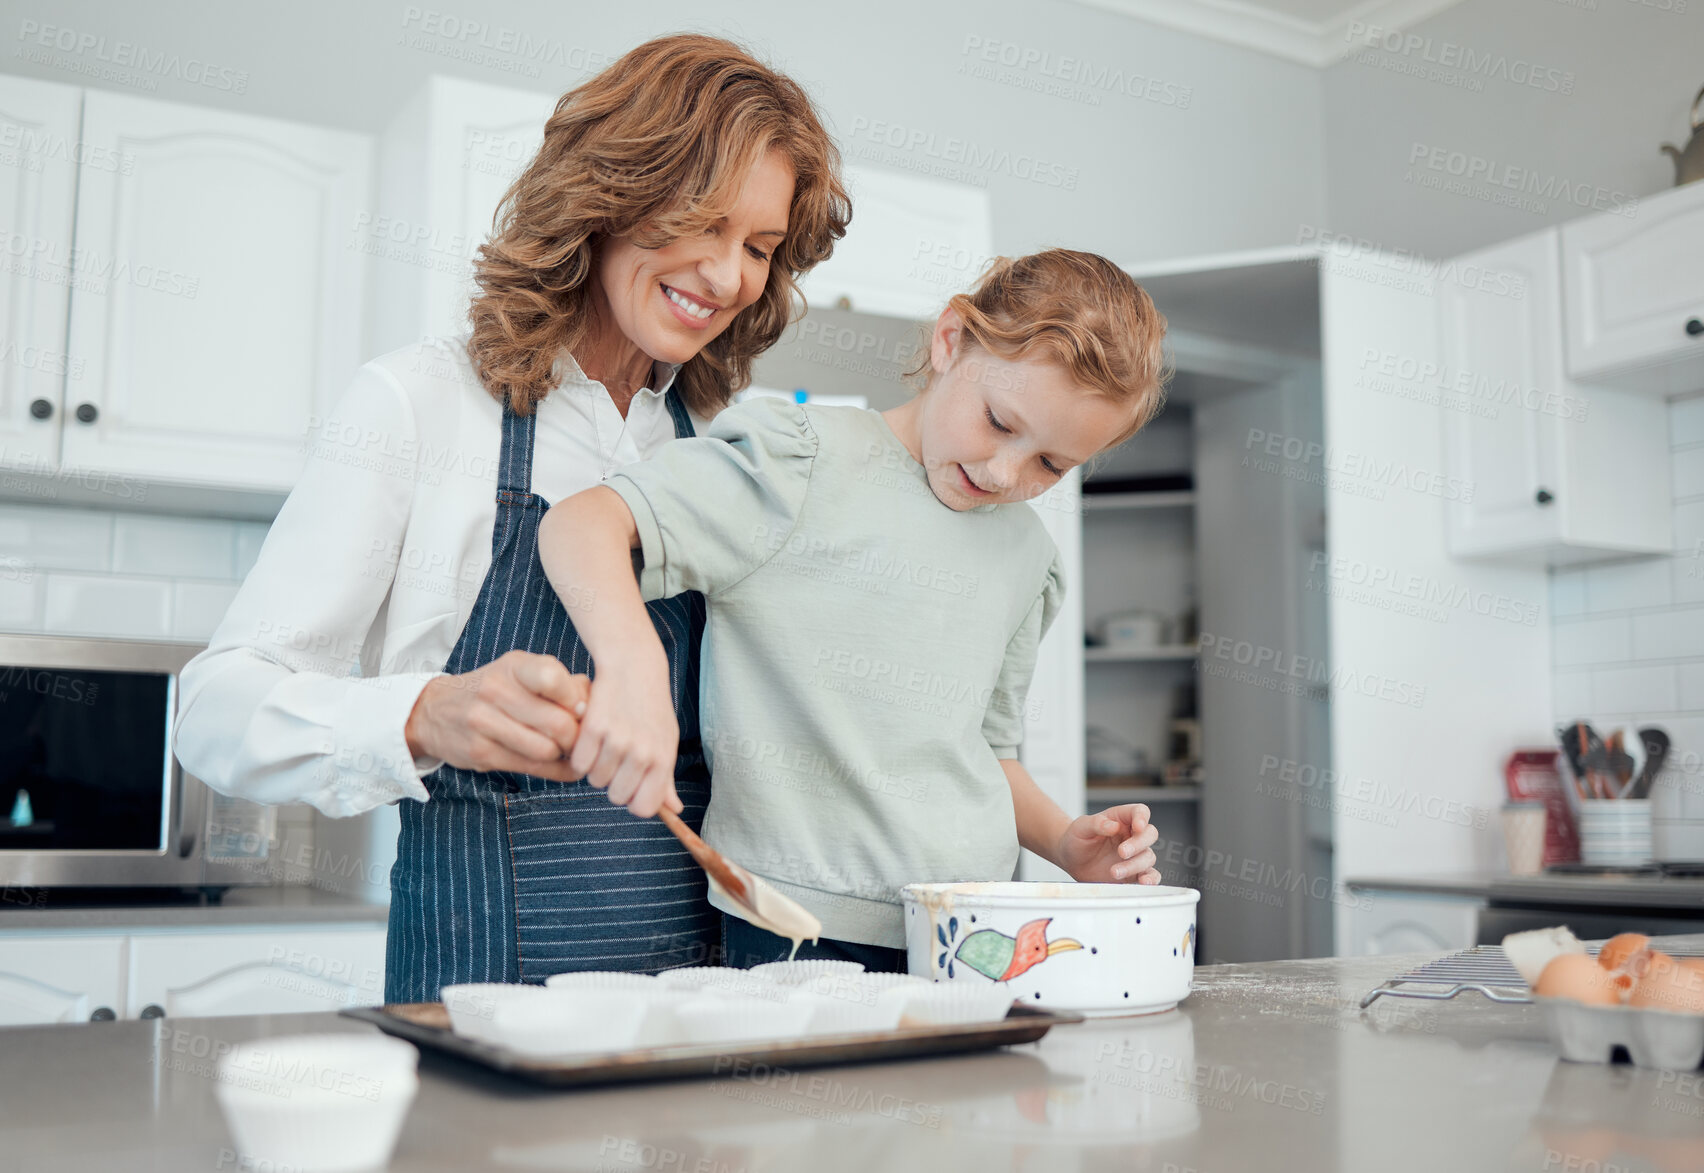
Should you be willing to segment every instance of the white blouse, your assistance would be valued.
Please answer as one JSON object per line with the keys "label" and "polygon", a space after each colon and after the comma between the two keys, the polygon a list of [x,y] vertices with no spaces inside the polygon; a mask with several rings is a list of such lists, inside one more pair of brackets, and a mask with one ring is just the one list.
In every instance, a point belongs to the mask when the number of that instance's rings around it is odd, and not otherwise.
{"label": "white blouse", "polygon": [[[262,803],[306,802],[331,816],[348,816],[404,798],[427,799],[421,779],[443,763],[410,755],[402,731],[421,690],[443,668],[467,621],[491,560],[502,409],[473,373],[461,336],[409,345],[362,366],[330,416],[309,429],[304,470],[272,525],[254,566],[206,648],[182,670],[175,751],[186,769],[218,791]],[[663,394],[678,368],[658,364],[660,388],[640,390],[622,418],[603,384],[587,379],[566,351],[557,364],[563,380],[538,406],[531,488],[549,503],[598,484],[622,465],[645,458],[676,434]]]}

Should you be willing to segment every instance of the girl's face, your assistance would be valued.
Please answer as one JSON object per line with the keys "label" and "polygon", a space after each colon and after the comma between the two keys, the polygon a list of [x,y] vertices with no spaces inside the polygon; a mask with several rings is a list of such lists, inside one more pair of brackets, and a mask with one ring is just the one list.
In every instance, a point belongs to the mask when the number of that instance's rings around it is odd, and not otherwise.
{"label": "girl's face", "polygon": [[955,310],[944,311],[931,338],[931,362],[934,372],[929,389],[909,404],[916,420],[910,436],[895,428],[924,466],[934,495],[953,510],[1031,499],[1050,488],[1070,469],[1082,464],[1115,440],[1131,421],[1133,408],[1077,386],[1063,365],[1039,356],[1016,361],[1003,359],[971,343]]}
{"label": "girl's face", "polygon": [[758,300],[767,285],[772,255],[785,237],[795,185],[792,168],[783,153],[770,151],[753,167],[732,210],[717,226],[702,236],[678,239],[656,249],[641,248],[625,238],[609,239],[598,252],[597,271],[602,295],[600,309],[620,333],[652,359],[667,363],[685,363],[727,328],[738,313]]}

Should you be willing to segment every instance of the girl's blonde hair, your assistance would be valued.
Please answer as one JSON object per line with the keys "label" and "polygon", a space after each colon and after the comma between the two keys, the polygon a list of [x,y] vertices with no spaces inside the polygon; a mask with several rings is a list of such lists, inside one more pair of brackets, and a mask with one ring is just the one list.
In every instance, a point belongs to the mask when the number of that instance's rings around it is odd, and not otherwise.
{"label": "girl's blonde hair", "polygon": [[727,213],[752,167],[773,148],[789,159],[796,180],[786,236],[774,251],[764,293],[679,371],[675,383],[687,407],[702,416],[713,415],[750,381],[752,360],[775,342],[793,316],[798,277],[829,256],[851,218],[850,202],[839,175],[840,156],[803,88],[727,40],[687,33],[649,40],[559,99],[538,153],[506,192],[495,219],[495,231],[475,262],[476,293],[470,308],[469,358],[488,392],[524,416],[557,384],[557,354],[584,341],[590,325],[596,249],[603,240],[622,236],[646,248],[705,231]]}
{"label": "girl's blonde hair", "polygon": [[[1011,362],[1040,354],[1062,365],[1080,387],[1128,405],[1132,412],[1131,425],[1107,447],[1123,443],[1147,424],[1163,407],[1169,371],[1161,348],[1167,323],[1145,291],[1119,267],[1098,254],[1054,248],[1019,258],[997,257],[990,262],[972,291],[955,295],[947,304],[962,318],[964,341]],[[909,374],[922,377],[925,390],[934,373],[926,345],[919,363]]]}

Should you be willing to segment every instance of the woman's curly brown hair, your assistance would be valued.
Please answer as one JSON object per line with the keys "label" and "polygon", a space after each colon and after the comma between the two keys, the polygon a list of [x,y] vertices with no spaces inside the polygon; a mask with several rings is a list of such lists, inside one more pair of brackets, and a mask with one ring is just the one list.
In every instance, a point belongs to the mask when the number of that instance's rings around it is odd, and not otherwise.
{"label": "woman's curly brown hair", "polygon": [[541,149],[504,195],[491,239],[478,249],[468,354],[486,390],[524,416],[557,384],[556,358],[584,341],[592,321],[591,278],[600,241],[624,237],[645,248],[704,231],[726,214],[753,166],[772,148],[788,157],[796,179],[786,235],[774,254],[763,294],[678,372],[675,383],[687,407],[702,416],[713,415],[750,381],[752,360],[776,341],[793,317],[798,277],[829,256],[852,215],[836,148],[802,88],[731,42],[701,34],[659,37],[635,48],[597,76],[563,95],[546,124]]}

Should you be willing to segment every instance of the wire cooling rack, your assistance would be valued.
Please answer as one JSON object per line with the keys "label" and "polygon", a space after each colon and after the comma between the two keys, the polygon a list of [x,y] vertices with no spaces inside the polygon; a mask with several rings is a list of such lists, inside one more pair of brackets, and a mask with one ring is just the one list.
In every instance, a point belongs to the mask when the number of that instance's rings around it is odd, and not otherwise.
{"label": "wire cooling rack", "polygon": [[[1365,995],[1359,1005],[1364,1009],[1382,996],[1445,1000],[1465,991],[1476,991],[1492,1001],[1507,1003],[1527,1003],[1532,1000],[1527,984],[1507,959],[1500,945],[1479,945],[1424,964],[1388,980]],[[1664,952],[1681,957],[1704,957],[1704,949],[1688,946],[1664,947]],[[1591,945],[1588,950],[1595,955],[1596,947]]]}

